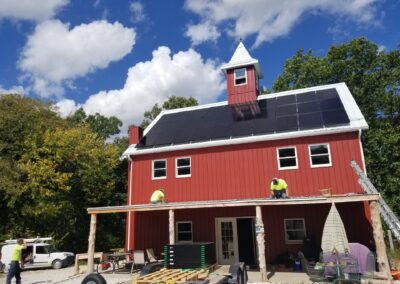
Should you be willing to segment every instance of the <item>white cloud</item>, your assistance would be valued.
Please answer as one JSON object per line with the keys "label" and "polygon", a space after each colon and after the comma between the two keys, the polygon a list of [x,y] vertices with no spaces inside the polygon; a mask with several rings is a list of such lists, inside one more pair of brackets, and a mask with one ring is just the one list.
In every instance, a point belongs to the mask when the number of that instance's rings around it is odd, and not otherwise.
{"label": "white cloud", "polygon": [[10,88],[4,88],[1,84],[0,86],[0,95],[9,94],[18,94],[23,95],[27,92],[26,91],[23,86],[13,86]]}
{"label": "white cloud", "polygon": [[198,45],[206,41],[216,42],[220,35],[218,31],[216,26],[209,22],[206,22],[201,24],[195,25],[188,25],[185,34],[187,37],[191,38],[192,44],[193,45]]}
{"label": "white cloud", "polygon": [[[338,0],[334,1],[330,0],[254,0],[250,1],[246,0],[223,0],[219,1],[205,0],[186,0],[185,4],[185,8],[190,11],[197,14],[201,17],[200,23],[188,25],[186,35],[191,39],[193,46],[208,40],[216,40],[219,35],[218,27],[221,28],[223,24],[228,24],[226,31],[227,34],[237,39],[246,37],[252,35],[256,36],[254,47],[258,46],[264,42],[270,42],[279,37],[287,35],[304,14],[308,12],[324,13],[341,18],[345,18],[359,24],[376,24],[376,6],[379,0]],[[194,30],[202,32],[193,32]]]}
{"label": "white cloud", "polygon": [[69,0],[0,0],[0,18],[7,18],[21,20],[26,20],[41,21],[52,18],[58,11],[62,7],[68,4]]}
{"label": "white cloud", "polygon": [[82,24],[71,29],[69,24],[65,24],[57,20],[51,20],[42,23],[37,26],[33,34],[28,37],[28,40],[21,54],[18,64],[19,69],[24,72],[24,78],[30,81],[33,91],[44,97],[54,96],[58,96],[62,95],[65,86],[71,85],[71,80],[81,77],[98,69],[105,68],[112,62],[119,60],[132,51],[135,40],[136,32],[132,29],[126,28],[117,22],[112,24],[105,21],[95,21],[88,24]]}
{"label": "white cloud", "polygon": [[387,47],[384,45],[379,45],[378,48],[378,52],[381,53],[386,51]]}
{"label": "white cloud", "polygon": [[100,0],[95,0],[93,4],[94,9],[95,8],[99,7],[100,4]]}
{"label": "white cloud", "polygon": [[144,12],[144,8],[142,4],[139,2],[131,2],[129,8],[132,14],[131,19],[131,21],[135,23],[140,22],[146,20],[146,16]]}
{"label": "white cloud", "polygon": [[66,117],[72,115],[80,106],[76,104],[73,100],[67,99],[63,99],[61,100],[55,104],[56,109],[62,117]]}
{"label": "white cloud", "polygon": [[61,113],[67,113],[82,106],[87,114],[93,114],[97,112],[108,117],[115,116],[122,120],[124,124],[123,134],[128,126],[133,123],[140,124],[143,117],[143,113],[148,110],[156,103],[162,103],[171,96],[192,97],[196,98],[200,104],[217,101],[217,96],[221,94],[225,87],[225,80],[217,62],[210,60],[205,60],[195,51],[191,49],[172,54],[168,47],[161,46],[157,50],[153,51],[153,58],[149,61],[138,63],[129,69],[125,84],[122,89],[106,91],[102,91],[89,97],[87,101],[81,105],[74,105],[69,101],[62,101],[58,104]]}

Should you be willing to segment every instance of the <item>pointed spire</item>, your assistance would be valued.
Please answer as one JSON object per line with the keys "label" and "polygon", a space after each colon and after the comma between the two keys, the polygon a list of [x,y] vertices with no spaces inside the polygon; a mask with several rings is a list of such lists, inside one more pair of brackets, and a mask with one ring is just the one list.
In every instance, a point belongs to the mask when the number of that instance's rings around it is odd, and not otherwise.
{"label": "pointed spire", "polygon": [[237,68],[246,66],[250,65],[254,65],[260,78],[263,76],[261,70],[259,66],[258,60],[251,57],[248,51],[241,40],[240,41],[233,55],[228,63],[223,65],[221,68],[224,73],[226,73],[226,70],[229,69]]}

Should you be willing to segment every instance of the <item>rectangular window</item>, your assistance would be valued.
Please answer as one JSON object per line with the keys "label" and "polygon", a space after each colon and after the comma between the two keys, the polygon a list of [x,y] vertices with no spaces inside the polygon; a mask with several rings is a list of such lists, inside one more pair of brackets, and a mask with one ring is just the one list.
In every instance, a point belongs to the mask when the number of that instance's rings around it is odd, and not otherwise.
{"label": "rectangular window", "polygon": [[165,160],[155,160],[153,161],[152,162],[152,179],[165,179],[167,174],[167,161]]}
{"label": "rectangular window", "polygon": [[192,222],[190,221],[182,221],[180,222],[176,222],[176,241],[179,242],[192,242],[193,238],[192,237]]}
{"label": "rectangular window", "polygon": [[185,157],[181,158],[177,158],[176,161],[176,177],[190,177],[191,175],[191,158],[189,157]]}
{"label": "rectangular window", "polygon": [[279,170],[290,169],[296,169],[298,168],[296,147],[288,147],[284,148],[278,148],[277,150],[278,164],[278,168]]}
{"label": "rectangular window", "polygon": [[246,68],[242,68],[238,69],[235,69],[234,72],[234,85],[243,85],[247,84],[247,73]]}
{"label": "rectangular window", "polygon": [[286,242],[289,243],[302,243],[303,240],[306,235],[305,220],[303,219],[284,219],[285,237]]}
{"label": "rectangular window", "polygon": [[329,144],[320,144],[316,145],[309,145],[310,161],[311,166],[312,168],[317,167],[325,167],[330,166],[332,165],[331,160],[330,153]]}

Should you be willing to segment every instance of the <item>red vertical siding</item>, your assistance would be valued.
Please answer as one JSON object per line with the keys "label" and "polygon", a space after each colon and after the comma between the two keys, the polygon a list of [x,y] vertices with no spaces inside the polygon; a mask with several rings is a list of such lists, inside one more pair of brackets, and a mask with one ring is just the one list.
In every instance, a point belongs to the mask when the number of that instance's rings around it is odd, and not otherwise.
{"label": "red vertical siding", "polygon": [[[267,263],[273,263],[280,255],[289,253],[296,254],[301,248],[301,244],[288,244],[285,242],[284,219],[289,218],[304,218],[306,226],[306,233],[313,238],[318,249],[321,242],[323,227],[330,208],[330,204],[319,204],[317,205],[312,205],[264,206],[262,210],[265,232],[265,237],[266,259]],[[175,221],[192,221],[193,237],[193,242],[216,242],[216,236],[215,219],[223,217],[255,217],[255,207],[240,207],[234,208],[230,208],[199,209],[187,210],[175,210]],[[168,211],[153,211],[151,212],[140,212],[136,213],[135,248],[139,249],[154,248],[157,255],[161,255],[163,246],[169,242],[168,219]],[[373,243],[372,230],[369,222],[365,215],[364,203],[348,203],[336,204],[345,226],[349,242],[359,242],[373,249]]]}
{"label": "red vertical siding", "polygon": [[231,104],[241,103],[251,101],[255,101],[258,94],[258,89],[256,77],[257,75],[254,66],[246,66],[247,74],[247,84],[235,86],[234,83],[234,70],[232,69],[227,71],[227,83],[228,103]]}
{"label": "red vertical siding", "polygon": [[[330,188],[333,194],[343,194],[362,191],[357,181],[357,177],[350,166],[350,161],[354,159],[361,166],[362,162],[358,133],[348,133],[273,141],[199,149],[144,155],[134,157],[132,204],[139,204],[148,203],[152,192],[158,188],[164,188],[167,200],[171,202],[206,200],[237,199],[248,198],[260,198],[269,196],[270,192],[269,188],[270,180],[275,176],[285,179],[288,184],[290,196],[315,196],[320,195],[320,189]],[[319,168],[310,168],[308,144],[328,143],[330,147],[332,166]],[[297,146],[298,164],[298,169],[278,170],[276,147]],[[175,158],[185,156],[191,156],[191,177],[175,178]],[[152,160],[167,159],[167,179],[152,180]]]}

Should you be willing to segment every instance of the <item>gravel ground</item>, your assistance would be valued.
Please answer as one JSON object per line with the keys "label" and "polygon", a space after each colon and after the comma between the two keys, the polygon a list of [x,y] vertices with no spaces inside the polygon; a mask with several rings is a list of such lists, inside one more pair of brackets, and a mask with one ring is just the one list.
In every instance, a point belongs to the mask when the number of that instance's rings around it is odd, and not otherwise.
{"label": "gravel ground", "polygon": [[[80,273],[75,275],[73,266],[57,270],[51,269],[40,269],[23,271],[21,275],[22,279],[22,284],[71,284],[73,283],[80,284],[86,275],[86,266],[82,265],[80,267]],[[255,271],[248,271],[249,283],[254,284],[265,284],[269,283],[286,284],[310,284],[308,276],[304,273],[288,272],[279,272],[273,273],[270,276],[269,282],[261,282],[260,273]],[[110,271],[101,272],[101,274],[106,280],[108,284],[131,284],[133,278],[139,276],[136,274],[130,274],[130,270],[118,270],[114,273]],[[219,270],[214,272],[218,275],[220,273],[226,273],[228,268],[229,267],[224,267]],[[6,274],[0,273],[0,283],[5,283]],[[15,278],[12,283],[15,284]],[[399,281],[394,283],[400,283]]]}
{"label": "gravel ground", "polygon": [[[86,266],[80,266],[80,273],[76,275],[74,273],[74,268],[72,265],[71,267],[63,268],[58,270],[50,269],[38,269],[32,270],[22,271],[21,276],[22,280],[22,284],[53,284],[60,283],[65,284],[80,283],[86,275]],[[107,280],[107,284],[128,284],[132,283],[132,278],[136,275],[134,274],[130,275],[130,271],[126,270],[122,270],[115,273],[113,273],[110,271],[102,272],[101,275]],[[0,283],[5,283],[6,274],[0,272]],[[15,278],[14,278],[12,283],[15,283]]]}

